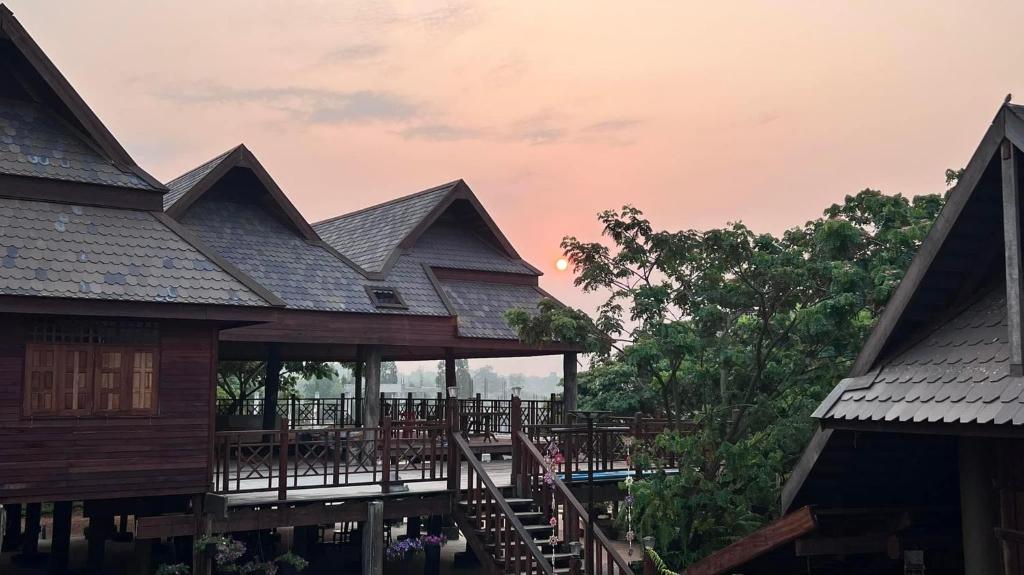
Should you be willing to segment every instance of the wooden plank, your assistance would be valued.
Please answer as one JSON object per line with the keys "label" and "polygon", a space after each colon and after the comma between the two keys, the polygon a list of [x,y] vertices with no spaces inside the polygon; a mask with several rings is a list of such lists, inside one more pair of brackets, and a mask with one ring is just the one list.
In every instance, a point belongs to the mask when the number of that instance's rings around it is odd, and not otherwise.
{"label": "wooden plank", "polygon": [[1008,140],[1003,140],[1001,147],[1002,197],[1004,239],[1008,332],[1010,351],[1010,372],[1012,376],[1020,376],[1024,371],[1024,352],[1022,352],[1022,301],[1021,268],[1020,197],[1017,176],[1017,155],[1015,146]]}
{"label": "wooden plank", "polygon": [[759,530],[692,565],[684,571],[682,575],[716,575],[728,572],[767,552],[793,541],[816,530],[816,520],[810,507],[804,507],[787,515]]}

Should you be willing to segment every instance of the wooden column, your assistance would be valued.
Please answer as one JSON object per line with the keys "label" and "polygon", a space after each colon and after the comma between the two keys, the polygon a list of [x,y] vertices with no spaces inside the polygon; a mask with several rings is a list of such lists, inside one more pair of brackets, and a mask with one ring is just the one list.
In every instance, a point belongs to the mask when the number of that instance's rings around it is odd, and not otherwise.
{"label": "wooden column", "polygon": [[38,553],[38,544],[40,532],[41,508],[41,503],[30,503],[26,505],[25,520],[25,525],[21,547],[21,553],[23,557],[28,558],[35,557]]}
{"label": "wooden column", "polygon": [[994,484],[996,473],[991,438],[961,437],[959,441],[959,463],[961,506],[961,519],[965,575],[988,575],[1002,572],[1001,548],[993,530],[998,526],[998,498]]}
{"label": "wooden column", "polygon": [[453,353],[451,349],[446,349],[444,361],[445,369],[445,392],[447,395],[447,388],[456,387],[457,391],[456,391],[458,399],[462,399],[461,395],[458,395],[455,361]]}
{"label": "wooden column", "polygon": [[5,527],[2,541],[0,541],[0,551],[12,551],[16,549],[20,543],[22,535],[22,504],[4,504],[5,514]]}
{"label": "wooden column", "polygon": [[275,429],[277,416],[278,396],[280,389],[280,374],[282,366],[279,352],[279,348],[277,344],[271,343],[268,347],[266,363],[263,414],[263,429]]}
{"label": "wooden column", "polygon": [[67,572],[69,559],[72,511],[72,502],[68,501],[54,502],[53,509],[53,524],[51,542],[51,552],[47,571],[52,575],[62,575]]}
{"label": "wooden column", "polygon": [[576,352],[568,352],[563,355],[563,404],[565,412],[574,411],[578,408],[577,358]]}
{"label": "wooden column", "polygon": [[363,393],[363,373],[362,346],[357,346],[357,356],[353,371],[355,394],[355,421],[357,425],[362,425],[362,421],[363,407],[362,403]]}
{"label": "wooden column", "polygon": [[367,503],[367,520],[364,524],[362,536],[362,575],[381,575],[383,571],[383,530],[384,526],[383,509],[383,501],[377,500]]}
{"label": "wooden column", "polygon": [[363,375],[365,379],[365,390],[363,404],[363,425],[367,428],[379,427],[381,410],[380,397],[381,365],[381,349],[377,346],[367,346],[364,350],[364,358]]}
{"label": "wooden column", "polygon": [[1024,375],[1024,351],[1022,351],[1022,336],[1021,239],[1020,196],[1018,186],[1016,150],[1011,142],[1004,140],[1001,147],[1002,167],[1002,196],[1005,254],[1006,286],[1008,322],[1008,335],[1010,347],[1010,371],[1013,376]]}

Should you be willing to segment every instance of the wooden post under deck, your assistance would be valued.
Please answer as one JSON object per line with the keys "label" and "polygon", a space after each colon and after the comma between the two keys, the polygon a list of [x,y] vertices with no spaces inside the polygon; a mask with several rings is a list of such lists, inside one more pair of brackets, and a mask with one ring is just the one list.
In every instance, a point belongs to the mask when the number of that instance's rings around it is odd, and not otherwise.
{"label": "wooden post under deck", "polygon": [[22,535],[22,505],[17,503],[4,505],[5,513],[5,527],[2,540],[0,543],[0,551],[11,551],[17,548],[20,543]]}
{"label": "wooden post under deck", "polygon": [[68,569],[70,546],[72,511],[72,501],[60,501],[53,504],[53,523],[51,541],[51,551],[48,566],[48,574],[53,575],[63,575]]}
{"label": "wooden post under deck", "polygon": [[21,544],[21,552],[24,557],[29,558],[38,555],[38,542],[40,533],[41,503],[30,503],[26,505],[25,520],[25,527]]}
{"label": "wooden post under deck", "polygon": [[383,502],[378,500],[367,503],[367,519],[363,526],[362,539],[362,575],[381,575],[383,570],[383,531],[384,527],[383,510]]}

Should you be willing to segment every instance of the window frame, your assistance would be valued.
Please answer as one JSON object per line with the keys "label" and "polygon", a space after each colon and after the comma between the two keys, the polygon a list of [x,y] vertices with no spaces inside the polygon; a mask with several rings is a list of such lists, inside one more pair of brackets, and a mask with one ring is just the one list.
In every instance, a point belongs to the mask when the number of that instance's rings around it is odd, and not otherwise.
{"label": "window frame", "polygon": [[[364,286],[368,296],[375,307],[385,309],[409,309],[398,289],[385,286]],[[376,293],[378,291],[388,291],[393,293],[397,302],[393,303],[383,302],[379,300]]]}
{"label": "window frame", "polygon": [[[29,342],[26,347],[24,368],[23,403],[23,415],[27,418],[77,419],[90,418],[96,419],[139,416],[151,417],[160,415],[159,389],[160,385],[160,346],[156,344],[126,345],[95,343],[45,343]],[[53,406],[49,411],[32,410],[32,374],[37,371],[32,363],[34,352],[48,349],[54,352]],[[70,351],[84,351],[87,366],[85,383],[87,408],[71,411],[65,409],[65,393],[66,358]],[[133,408],[133,373],[135,356],[139,353],[152,353],[152,375],[151,408]],[[103,367],[102,356],[103,352],[117,352],[121,354],[117,388],[118,398],[118,410],[102,409],[99,381],[104,371],[114,369]]]}

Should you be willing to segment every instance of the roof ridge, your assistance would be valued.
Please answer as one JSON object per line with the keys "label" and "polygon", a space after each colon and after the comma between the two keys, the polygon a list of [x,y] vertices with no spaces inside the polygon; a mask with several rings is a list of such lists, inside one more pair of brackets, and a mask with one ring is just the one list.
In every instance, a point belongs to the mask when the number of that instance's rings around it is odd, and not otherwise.
{"label": "roof ridge", "polygon": [[331,223],[353,216],[373,210],[389,206],[418,197],[442,190],[446,188],[451,188],[463,182],[461,178],[437,186],[395,198],[350,212],[342,214],[312,223],[312,226]]}
{"label": "roof ridge", "polygon": [[218,163],[224,159],[233,152],[245,145],[240,144],[210,159],[166,182],[165,186],[171,188],[174,183],[187,177],[207,167],[216,162]]}

